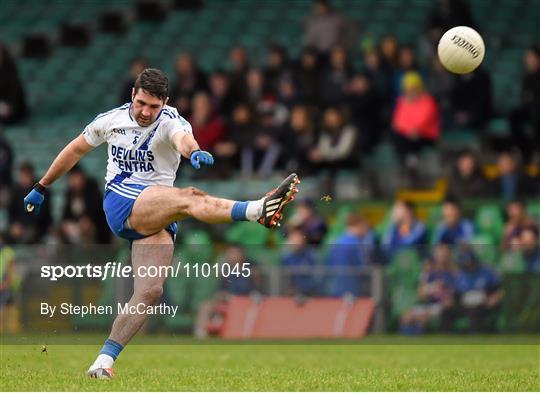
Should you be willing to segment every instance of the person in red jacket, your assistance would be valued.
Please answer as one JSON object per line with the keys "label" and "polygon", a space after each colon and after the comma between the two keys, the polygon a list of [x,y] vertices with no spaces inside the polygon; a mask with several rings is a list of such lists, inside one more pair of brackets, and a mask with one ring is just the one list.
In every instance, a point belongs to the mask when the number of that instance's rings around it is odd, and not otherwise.
{"label": "person in red jacket", "polygon": [[429,93],[425,91],[423,82],[421,77],[417,72],[409,71],[404,76],[402,80],[402,87],[403,93],[398,99],[393,114],[392,123],[397,151],[402,159],[408,164],[412,161],[417,161],[416,157],[424,147],[433,146],[438,139],[440,134],[440,116],[438,107],[435,100]]}
{"label": "person in red jacket", "polygon": [[215,144],[221,141],[225,133],[225,124],[222,118],[214,112],[210,99],[207,93],[203,92],[195,93],[192,103],[193,112],[189,120],[193,128],[193,133],[199,142],[200,149],[209,151],[213,150]]}

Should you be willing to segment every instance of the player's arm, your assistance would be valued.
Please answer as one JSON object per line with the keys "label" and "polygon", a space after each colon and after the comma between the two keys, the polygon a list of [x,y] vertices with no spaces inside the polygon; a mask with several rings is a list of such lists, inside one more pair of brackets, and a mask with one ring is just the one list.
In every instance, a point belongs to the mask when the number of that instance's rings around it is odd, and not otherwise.
{"label": "player's arm", "polygon": [[26,211],[38,214],[44,199],[44,190],[48,187],[55,181],[66,173],[86,154],[95,147],[89,144],[82,135],[80,135],[70,142],[57,156],[49,168],[46,173],[25,198],[24,201]]}
{"label": "player's arm", "polygon": [[179,153],[184,157],[190,159],[191,165],[196,169],[200,169],[200,163],[208,165],[213,165],[214,161],[212,156],[209,152],[201,151],[199,146],[197,142],[191,133],[180,132],[176,132],[172,137],[173,142],[174,146]]}
{"label": "player's arm", "polygon": [[55,159],[43,177],[38,183],[45,187],[48,187],[58,179],[65,174],[86,154],[95,147],[89,144],[82,135],[79,135],[64,148]]}

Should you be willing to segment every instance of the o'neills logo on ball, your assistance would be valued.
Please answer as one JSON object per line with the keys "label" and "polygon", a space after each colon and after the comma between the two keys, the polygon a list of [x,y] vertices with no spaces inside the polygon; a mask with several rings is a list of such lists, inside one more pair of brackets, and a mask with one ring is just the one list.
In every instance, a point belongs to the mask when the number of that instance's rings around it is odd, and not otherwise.
{"label": "o'neills logo on ball", "polygon": [[452,36],[452,40],[456,46],[463,48],[469,52],[472,56],[474,58],[479,57],[480,53],[479,49],[477,48],[471,43],[463,38],[456,35]]}

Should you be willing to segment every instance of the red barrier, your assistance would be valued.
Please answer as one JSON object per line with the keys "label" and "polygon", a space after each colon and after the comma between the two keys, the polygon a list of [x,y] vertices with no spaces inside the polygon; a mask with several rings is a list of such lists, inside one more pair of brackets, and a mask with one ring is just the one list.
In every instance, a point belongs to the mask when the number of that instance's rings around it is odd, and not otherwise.
{"label": "red barrier", "polygon": [[224,322],[221,332],[222,338],[235,339],[264,338],[360,338],[366,334],[373,315],[375,306],[371,298],[358,299],[351,303],[339,298],[322,298],[310,299],[304,303],[300,304],[290,297],[269,297],[258,303],[247,297],[233,297],[228,304]]}

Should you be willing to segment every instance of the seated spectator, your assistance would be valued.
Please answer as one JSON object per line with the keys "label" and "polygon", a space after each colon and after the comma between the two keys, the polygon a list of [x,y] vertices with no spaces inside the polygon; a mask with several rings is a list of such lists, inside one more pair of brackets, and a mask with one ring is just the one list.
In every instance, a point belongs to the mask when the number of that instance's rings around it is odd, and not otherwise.
{"label": "seated spectator", "polygon": [[301,230],[308,244],[313,244],[317,245],[321,243],[327,231],[327,226],[324,217],[320,215],[316,212],[314,202],[308,198],[297,202],[295,213],[289,222],[290,225]]}
{"label": "seated spectator", "polygon": [[408,46],[404,46],[398,49],[398,60],[397,67],[393,74],[393,82],[394,86],[393,90],[396,98],[403,93],[402,88],[402,82],[403,78],[407,72],[417,72],[424,80],[424,76],[421,71],[417,61],[416,54],[413,48]]}
{"label": "seated spectator", "polygon": [[469,129],[480,131],[484,129],[492,114],[492,96],[491,81],[488,73],[481,69],[477,69],[470,73],[456,76],[454,80],[450,97],[450,104],[452,115],[452,127],[458,128]]}
{"label": "seated spectator", "polygon": [[346,86],[353,74],[353,68],[348,57],[346,50],[340,46],[332,47],[328,66],[324,70],[321,77],[321,101],[324,106],[337,105],[343,104],[345,97],[345,92]]}
{"label": "seated spectator", "polygon": [[531,273],[540,273],[540,256],[539,233],[539,229],[535,226],[528,226],[522,230],[519,239],[519,244],[522,251],[526,266],[526,272]]}
{"label": "seated spectator", "polygon": [[523,231],[527,228],[533,228],[538,230],[538,225],[533,218],[528,215],[527,210],[527,206],[525,201],[516,199],[508,203],[506,207],[507,221],[505,225],[502,242],[502,248],[507,249],[510,245],[512,239],[516,238],[520,239],[522,231]]}
{"label": "seated spectator", "polygon": [[93,178],[88,176],[81,167],[77,166],[69,171],[67,182],[67,188],[64,197],[64,205],[61,222],[59,228],[59,234],[63,242],[77,244],[81,243],[88,244],[102,244],[110,242],[110,232],[106,220],[102,206],[103,197],[97,182]]}
{"label": "seated spectator", "polygon": [[359,296],[361,294],[365,294],[367,284],[361,274],[360,269],[372,264],[373,254],[375,246],[375,236],[365,218],[357,214],[352,214],[347,218],[346,231],[334,241],[326,256],[325,263],[327,270],[328,286],[327,290],[330,297],[341,297],[347,295]]}
{"label": "seated spectator", "polygon": [[225,254],[225,258],[222,262],[231,265],[231,272],[242,272],[242,268],[245,268],[244,264],[248,264],[251,272],[250,276],[238,275],[231,275],[221,280],[220,291],[229,296],[232,295],[249,295],[252,291],[261,291],[261,279],[256,262],[249,260],[242,246],[234,244],[232,244],[227,247]]}
{"label": "seated spectator", "polygon": [[[3,317],[4,309],[7,306],[14,303],[14,289],[16,280],[15,263],[15,253],[13,249],[5,244],[2,233],[0,236],[0,317]],[[1,329],[4,334],[4,319],[1,319],[0,325]]]}
{"label": "seated spectator", "polygon": [[281,259],[282,266],[286,269],[293,294],[299,294],[307,296],[314,296],[318,294],[318,283],[315,268],[317,265],[317,257],[316,250],[307,243],[303,231],[299,228],[294,227],[289,231],[287,239],[288,249]]}
{"label": "seated spectator", "polygon": [[370,153],[379,140],[381,132],[381,103],[372,85],[372,82],[368,74],[361,73],[355,75],[351,80],[347,87],[347,92],[346,101],[351,117],[351,123],[358,129],[359,147],[363,153]]}
{"label": "seated spectator", "polygon": [[539,188],[538,181],[533,179],[518,168],[518,164],[514,156],[508,152],[502,152],[497,159],[497,167],[499,175],[491,181],[489,187],[490,195],[495,198],[499,198],[506,201],[518,198],[523,198],[538,195]]}
{"label": "seated spectator", "polygon": [[479,198],[486,196],[489,191],[487,189],[488,183],[482,171],[481,170],[476,157],[472,151],[463,151],[458,157],[453,167],[449,178],[447,196],[460,200]]}
{"label": "seated spectator", "polygon": [[268,51],[267,64],[264,72],[268,87],[271,93],[276,94],[278,91],[280,82],[284,79],[290,79],[292,71],[291,72],[287,49],[281,45],[275,44],[269,45]]}
{"label": "seated spectator", "polygon": [[501,286],[501,280],[498,274],[490,268],[480,263],[476,255],[470,250],[463,250],[458,257],[458,262],[460,269],[456,281],[456,298],[457,308],[454,312],[454,317],[468,317],[470,325],[470,332],[477,332],[488,330],[486,318],[499,307],[503,296],[503,292]]}
{"label": "seated spectator", "polygon": [[382,39],[379,45],[379,50],[382,67],[389,71],[392,75],[398,66],[399,45],[397,40],[394,36],[390,35]]}
{"label": "seated spectator", "polygon": [[[534,149],[538,149],[540,141],[540,116],[539,112],[540,104],[540,47],[528,48],[524,55],[524,73],[521,83],[521,101],[519,107],[512,111],[509,118],[511,131],[512,144],[520,149],[523,156],[523,163],[529,163]],[[526,129],[529,125],[531,130],[530,137]]]}
{"label": "seated spectator", "polygon": [[196,92],[207,89],[207,82],[205,73],[199,69],[195,59],[191,54],[183,53],[177,56],[175,67],[175,76],[170,88],[170,102],[179,109],[181,113],[185,113],[184,109],[185,105],[181,103],[187,100],[191,100]]}
{"label": "seated spectator", "polygon": [[303,105],[293,106],[288,126],[284,134],[284,143],[290,153],[288,168],[298,173],[306,175],[310,175],[314,173],[316,169],[310,158],[309,153],[315,146],[317,142],[317,138],[313,113],[311,109]]}
{"label": "seated spectator", "polygon": [[433,96],[437,102],[441,113],[441,123],[444,129],[452,126],[452,117],[450,97],[453,86],[455,80],[452,75],[445,69],[437,56],[436,55],[432,62],[431,73],[427,76],[426,83],[427,89]]}
{"label": "seated spectator", "polygon": [[299,95],[302,101],[305,105],[318,107],[320,103],[320,83],[321,71],[316,51],[312,48],[304,48],[301,53],[299,63],[295,69],[294,74],[295,83],[298,89]]}
{"label": "seated spectator", "polygon": [[427,233],[425,225],[415,217],[413,202],[397,200],[392,209],[392,222],[382,240],[382,247],[389,258],[400,249],[407,247],[416,247],[427,244]]}
{"label": "seated spectator", "polygon": [[401,333],[408,335],[422,333],[431,322],[442,318],[441,324],[444,331],[450,330],[446,316],[449,309],[453,306],[455,293],[456,274],[451,260],[452,256],[450,247],[445,244],[439,244],[434,248],[432,257],[427,261],[418,286],[418,298],[419,304],[412,309],[405,312],[401,317]]}
{"label": "seated spectator", "polygon": [[32,215],[27,213],[22,202],[27,194],[32,190],[33,186],[37,181],[35,174],[33,165],[28,162],[23,162],[18,169],[18,178],[11,189],[10,202],[8,206],[8,221],[9,225],[6,239],[8,244],[30,244],[40,242],[47,234],[52,223],[51,208],[51,194],[49,190],[45,190],[45,199],[40,211],[39,215]]}
{"label": "seated spectator", "polygon": [[424,147],[433,146],[439,137],[440,131],[440,126],[439,111],[436,103],[432,96],[425,91],[422,79],[418,73],[414,72],[407,72],[404,76],[402,82],[403,94],[398,99],[392,118],[392,126],[394,131],[395,145],[398,152],[404,162],[410,167],[416,164],[418,160],[418,155]]}
{"label": "seated spectator", "polygon": [[147,59],[140,57],[133,60],[130,66],[128,78],[124,82],[121,89],[120,94],[120,98],[119,102],[123,104],[123,103],[127,103],[132,101],[132,97],[133,89],[135,81],[139,74],[143,72],[149,65]]}
{"label": "seated spectator", "polygon": [[380,114],[383,120],[390,116],[393,97],[392,70],[381,63],[381,59],[379,53],[376,51],[368,51],[365,56],[364,61],[366,68],[366,73],[369,77],[372,83],[374,92],[375,92],[382,106]]}
{"label": "seated spectator", "polygon": [[[0,124],[0,194],[3,189],[11,185],[12,183],[12,173],[13,163],[14,157],[12,148],[8,140],[4,136],[4,129]],[[0,196],[0,206],[2,206],[2,199]]]}
{"label": "seated spectator", "polygon": [[193,134],[199,145],[201,150],[209,151],[213,151],[214,146],[223,139],[225,132],[225,124],[223,120],[219,115],[215,113],[211,105],[209,94],[203,92],[199,92],[194,96],[192,105],[193,109],[192,115],[189,119],[193,129]]}
{"label": "seated spectator", "polygon": [[232,113],[232,117],[228,127],[230,131],[228,141],[226,140],[216,146],[218,152],[228,142],[232,143],[228,148],[229,152],[228,155],[233,163],[238,163],[240,167],[243,176],[249,176],[253,170],[253,146],[256,129],[256,121],[253,109],[246,103],[239,103],[234,109]]}
{"label": "seated spectator", "polygon": [[230,81],[228,75],[222,71],[216,71],[209,77],[210,96],[211,104],[215,112],[226,119],[229,119],[236,103],[238,101],[233,92],[230,85]]}
{"label": "seated spectator", "polygon": [[21,82],[17,68],[16,62],[15,62],[5,46],[0,43],[0,124],[13,124],[21,121],[25,119],[28,113],[28,108],[23,84]]}
{"label": "seated spectator", "polygon": [[353,168],[357,166],[358,162],[358,157],[355,149],[357,142],[357,130],[349,123],[347,123],[344,112],[340,107],[329,107],[324,111],[322,128],[317,145],[310,153],[310,160],[332,170],[344,168]]}
{"label": "seated spectator", "polygon": [[457,200],[448,199],[443,203],[442,210],[443,219],[435,231],[434,240],[434,244],[440,244],[457,245],[466,243],[470,241],[474,235],[474,226],[470,220],[462,217],[461,207]]}
{"label": "seated spectator", "polygon": [[308,17],[304,23],[304,45],[314,47],[320,55],[327,55],[335,45],[342,45],[347,48],[351,45],[354,34],[353,24],[332,7],[329,0],[317,0],[313,2],[312,15]]}
{"label": "seated spectator", "polygon": [[247,52],[245,48],[241,46],[236,46],[230,49],[229,55],[229,59],[231,66],[231,70],[229,74],[229,78],[232,92],[235,97],[244,97],[246,89],[246,75],[250,67],[250,61]]}
{"label": "seated spectator", "polygon": [[437,7],[434,9],[430,18],[430,24],[432,27],[436,27],[444,31],[456,26],[469,26],[475,29],[475,24],[472,12],[468,3],[466,0],[439,0],[437,3]]}
{"label": "seated spectator", "polygon": [[301,102],[297,88],[293,79],[290,75],[279,79],[276,95],[277,101],[286,107],[290,112],[294,106],[302,104]]}
{"label": "seated spectator", "polygon": [[243,100],[247,102],[251,105],[256,108],[261,103],[267,99],[272,97],[267,87],[265,76],[262,69],[257,68],[251,68],[246,75],[246,89],[244,93]]}

